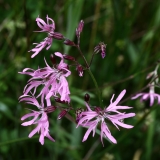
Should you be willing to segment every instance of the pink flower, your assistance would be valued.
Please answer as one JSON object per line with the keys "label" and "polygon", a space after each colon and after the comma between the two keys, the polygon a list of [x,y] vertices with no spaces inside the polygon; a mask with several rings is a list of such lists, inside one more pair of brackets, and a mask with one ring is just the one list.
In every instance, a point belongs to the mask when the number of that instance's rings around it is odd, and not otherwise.
{"label": "pink flower", "polygon": [[154,102],[154,98],[155,100],[157,97],[158,103],[159,105],[160,103],[160,95],[153,92],[154,93],[150,92],[148,93],[140,93],[131,98],[131,99],[135,99],[141,96],[142,96],[141,99],[141,101],[145,100],[150,99],[150,106],[152,106]]}
{"label": "pink flower", "polygon": [[36,98],[41,97],[41,103],[44,103],[44,99],[46,100],[47,106],[50,106],[51,104],[50,98],[53,96],[56,97],[60,96],[60,100],[63,101],[70,102],[70,98],[69,95],[70,93],[67,80],[66,79],[71,73],[68,69],[68,65],[65,63],[64,62],[63,56],[61,53],[57,52],[54,54],[62,59],[61,60],[60,63],[55,67],[57,68],[52,68],[48,65],[46,61],[45,60],[46,66],[46,67],[40,69],[34,70],[29,68],[25,68],[20,74],[26,74],[31,76],[31,77],[28,82],[28,83],[25,87],[23,92],[25,96],[26,95],[33,90],[33,95],[37,94],[36,93],[37,87],[41,86],[42,85],[43,87],[41,91],[37,96],[38,97]]}
{"label": "pink flower", "polygon": [[40,105],[36,99],[36,98],[31,96],[25,95],[26,96],[21,96],[20,98],[20,102],[23,101],[24,101],[29,104],[35,105],[39,110],[39,111],[30,110],[32,111],[32,112],[25,115],[21,118],[21,120],[25,120],[25,119],[33,117],[34,118],[26,122],[22,123],[22,126],[28,126],[33,124],[37,124],[36,128],[31,131],[29,135],[29,138],[31,138],[34,134],[39,133],[40,135],[39,141],[43,146],[44,142],[44,137],[46,137],[50,139],[50,140],[54,142],[55,140],[50,136],[49,131],[49,123],[47,113],[53,112],[56,108],[52,106],[50,107],[44,108],[44,104]]}
{"label": "pink flower", "polygon": [[47,50],[51,47],[53,39],[52,34],[54,34],[55,26],[55,25],[54,21],[50,18],[49,18],[47,14],[47,23],[45,23],[42,19],[38,17],[39,18],[36,18],[37,25],[43,30],[39,31],[35,31],[38,32],[46,32],[48,33],[48,37],[46,37],[43,41],[38,44],[39,43],[34,43],[32,44],[36,44],[35,48],[32,49],[28,52],[34,52],[34,54],[32,54],[31,58],[34,58],[42,49],[46,47],[46,51]]}
{"label": "pink flower", "polygon": [[46,47],[46,51],[47,50],[51,47],[52,43],[52,38],[50,37],[46,37],[43,41],[38,44],[39,43],[34,43],[32,44],[36,44],[35,48],[34,48],[28,52],[32,51],[30,52],[34,52],[34,54],[32,54],[31,58],[34,58],[42,49]]}
{"label": "pink flower", "polygon": [[88,137],[92,130],[93,132],[93,136],[95,135],[96,129],[98,124],[100,123],[101,133],[101,141],[103,145],[103,137],[105,137],[109,139],[112,143],[117,143],[116,139],[113,137],[107,125],[106,120],[109,120],[118,130],[119,128],[118,126],[129,129],[133,127],[132,125],[125,124],[123,121],[123,119],[135,116],[135,113],[127,113],[129,114],[119,112],[118,110],[125,109],[129,109],[133,107],[131,107],[118,105],[119,102],[122,98],[126,92],[126,90],[123,90],[115,101],[113,103],[112,101],[114,97],[114,94],[111,99],[110,104],[107,108],[102,109],[99,107],[95,107],[94,111],[92,110],[91,109],[88,103],[86,103],[87,111],[82,112],[79,117],[80,117],[77,127],[79,126],[79,125],[83,127],[87,127],[88,129],[84,136],[82,141],[88,140],[87,139]]}
{"label": "pink flower", "polygon": [[43,30],[39,31],[36,32],[45,32],[54,33],[55,27],[55,23],[52,19],[48,17],[48,14],[46,18],[47,19],[47,23],[43,22],[45,21],[38,17],[36,19],[37,24],[39,27],[40,28]]}

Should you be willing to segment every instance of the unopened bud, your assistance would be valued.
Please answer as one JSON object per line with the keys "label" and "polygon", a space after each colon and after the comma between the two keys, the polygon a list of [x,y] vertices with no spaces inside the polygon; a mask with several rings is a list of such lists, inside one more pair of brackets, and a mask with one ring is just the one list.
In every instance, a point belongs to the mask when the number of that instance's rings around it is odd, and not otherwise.
{"label": "unopened bud", "polygon": [[58,40],[63,40],[64,38],[64,37],[61,33],[55,32],[51,34],[51,37]]}
{"label": "unopened bud", "polygon": [[77,37],[79,37],[81,32],[82,32],[84,26],[84,22],[85,21],[81,20],[78,25],[77,30],[76,28],[76,33]]}
{"label": "unopened bud", "polygon": [[84,100],[87,102],[89,102],[90,98],[89,94],[86,93],[84,97]]}
{"label": "unopened bud", "polygon": [[53,65],[57,64],[56,63],[56,59],[54,55],[52,53],[50,56],[50,59]]}
{"label": "unopened bud", "polygon": [[49,113],[53,112],[58,108],[55,106],[49,106],[45,108],[45,112]]}
{"label": "unopened bud", "polygon": [[64,44],[67,45],[71,46],[75,46],[75,43],[72,41],[68,39],[65,39]]}
{"label": "unopened bud", "polygon": [[67,60],[75,61],[75,58],[71,56],[63,54],[63,58]]}
{"label": "unopened bud", "polygon": [[61,101],[59,97],[55,97],[55,100],[56,102],[64,104],[68,102],[65,101]]}
{"label": "unopened bud", "polygon": [[78,67],[76,68],[78,72],[80,77],[84,76],[83,75],[83,68],[80,64],[76,66]]}
{"label": "unopened bud", "polygon": [[68,110],[62,110],[58,116],[57,120],[58,119],[59,120],[65,116],[68,112]]}

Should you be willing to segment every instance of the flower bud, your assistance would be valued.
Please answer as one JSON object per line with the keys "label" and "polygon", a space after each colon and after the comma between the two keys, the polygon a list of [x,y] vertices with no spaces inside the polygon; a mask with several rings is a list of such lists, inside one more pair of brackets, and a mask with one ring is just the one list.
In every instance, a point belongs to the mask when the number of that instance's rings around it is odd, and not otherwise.
{"label": "flower bud", "polygon": [[53,65],[57,64],[56,63],[56,59],[54,55],[52,53],[50,56],[50,59]]}
{"label": "flower bud", "polygon": [[62,110],[58,116],[57,120],[58,119],[59,120],[65,116],[68,112],[68,110],[64,109],[66,110]]}
{"label": "flower bud", "polygon": [[57,108],[56,106],[49,106],[45,108],[45,112],[48,113],[54,112]]}
{"label": "flower bud", "polygon": [[72,41],[68,39],[65,39],[64,44],[67,45],[71,46],[75,46],[75,43]]}
{"label": "flower bud", "polygon": [[89,94],[86,93],[84,97],[84,100],[88,103],[90,99],[90,98]]}
{"label": "flower bud", "polygon": [[63,54],[63,58],[67,60],[75,61],[75,58],[71,56]]}
{"label": "flower bud", "polygon": [[51,37],[58,40],[63,40],[64,38],[64,37],[61,33],[55,32],[51,34]]}
{"label": "flower bud", "polygon": [[81,32],[82,32],[84,26],[84,22],[85,21],[81,20],[78,25],[77,29],[76,30],[76,36],[79,37]]}
{"label": "flower bud", "polygon": [[79,63],[76,68],[78,72],[80,77],[84,76],[83,75],[83,68]]}

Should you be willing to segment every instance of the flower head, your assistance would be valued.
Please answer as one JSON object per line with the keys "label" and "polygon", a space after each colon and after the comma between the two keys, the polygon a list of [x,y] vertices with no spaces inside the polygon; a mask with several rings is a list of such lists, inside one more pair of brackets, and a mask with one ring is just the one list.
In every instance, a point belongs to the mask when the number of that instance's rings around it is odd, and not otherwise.
{"label": "flower head", "polygon": [[95,132],[98,125],[100,122],[101,134],[101,141],[103,145],[103,137],[107,137],[112,143],[117,143],[116,139],[113,137],[107,125],[107,122],[105,121],[109,121],[114,125],[115,125],[118,130],[120,128],[117,126],[120,126],[128,129],[134,127],[131,125],[125,124],[123,121],[123,119],[135,116],[135,113],[130,113],[126,114],[124,111],[123,113],[117,110],[125,109],[129,109],[133,107],[131,107],[118,105],[119,102],[125,94],[126,90],[123,90],[115,101],[113,103],[112,101],[114,97],[114,94],[112,97],[109,106],[103,109],[102,109],[99,107],[94,107],[94,110],[92,110],[88,103],[86,103],[87,111],[82,112],[79,117],[78,126],[81,125],[79,126],[87,127],[88,129],[83,138],[83,141],[87,140],[88,137],[92,130],[93,132],[93,137],[95,134]]}
{"label": "flower head", "polygon": [[46,18],[47,20],[47,24],[45,21],[38,17],[36,19],[37,24],[41,30],[39,31],[35,31],[38,32],[47,32],[48,35],[42,42],[38,43],[34,43],[32,44],[36,44],[35,48],[32,49],[28,52],[33,52],[32,56],[30,57],[33,58],[42,50],[42,49],[46,47],[46,51],[47,50],[51,47],[53,40],[53,39],[57,39],[61,40],[65,37],[60,33],[56,32],[54,32],[55,28],[55,23],[52,19],[48,17],[48,14]]}
{"label": "flower head", "polygon": [[31,76],[31,77],[28,82],[28,83],[25,87],[23,92],[25,96],[26,95],[33,90],[33,95],[35,95],[37,88],[38,87],[42,85],[43,87],[41,91],[37,96],[37,97],[41,97],[41,102],[42,104],[45,98],[46,100],[47,106],[50,106],[51,104],[50,100],[51,96],[57,97],[60,96],[60,100],[63,101],[70,102],[70,98],[69,95],[70,93],[67,80],[66,79],[71,73],[68,68],[68,66],[64,61],[62,54],[58,52],[56,52],[55,55],[61,58],[61,59],[60,63],[56,66],[56,68],[53,67],[53,68],[48,65],[46,61],[45,60],[46,66],[46,67],[35,70],[29,68],[25,68],[22,72],[19,73],[24,74],[26,74]]}
{"label": "flower head", "polygon": [[43,146],[44,142],[44,137],[46,137],[50,139],[50,140],[54,142],[55,140],[50,136],[49,131],[49,124],[48,117],[47,113],[53,112],[56,108],[52,106],[50,107],[44,108],[44,104],[40,105],[36,99],[36,98],[31,96],[25,95],[24,97],[24,95],[20,97],[20,102],[23,101],[24,101],[29,104],[31,104],[35,106],[40,110],[38,111],[31,110],[31,113],[29,113],[25,115],[20,119],[23,120],[24,120],[28,118],[32,117],[34,118],[26,122],[22,123],[23,126],[27,126],[30,125],[35,124],[37,125],[35,129],[34,129],[30,132],[29,137],[30,139],[35,133],[39,133],[40,135],[39,141]]}
{"label": "flower head", "polygon": [[47,19],[47,23],[45,23],[45,21],[38,17],[36,18],[37,26],[38,24],[39,28],[43,29],[40,31],[36,31],[39,32],[45,32],[54,33],[55,27],[55,23],[52,19],[48,17],[48,14],[46,18]]}

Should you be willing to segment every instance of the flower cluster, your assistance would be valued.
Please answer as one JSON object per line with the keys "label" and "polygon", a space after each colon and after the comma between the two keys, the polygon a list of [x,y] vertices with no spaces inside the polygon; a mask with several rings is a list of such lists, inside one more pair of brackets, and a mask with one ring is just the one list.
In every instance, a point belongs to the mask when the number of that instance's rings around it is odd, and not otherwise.
{"label": "flower cluster", "polygon": [[[95,135],[96,129],[100,123],[101,141],[103,145],[103,137],[107,138],[113,143],[117,143],[116,139],[112,135],[107,123],[108,120],[114,124],[118,130],[120,126],[128,129],[133,127],[132,125],[128,125],[123,122],[124,118],[129,118],[135,116],[135,113],[130,113],[120,112],[119,110],[129,109],[133,107],[117,105],[122,98],[126,92],[124,89],[113,103],[114,94],[112,97],[109,106],[104,108],[100,107],[91,107],[89,104],[89,100],[90,98],[88,94],[85,95],[85,99],[87,110],[81,109],[77,109],[76,106],[72,106],[70,94],[69,84],[67,80],[71,75],[70,66],[74,67],[74,70],[78,71],[79,77],[83,77],[83,73],[87,69],[95,83],[95,80],[90,70],[90,66],[92,63],[93,57],[95,53],[101,52],[102,58],[106,57],[106,45],[101,41],[94,49],[90,63],[86,60],[80,48],[80,36],[83,30],[84,24],[83,20],[81,20],[76,29],[75,34],[77,38],[77,43],[74,42],[66,38],[60,33],[55,31],[55,23],[52,19],[47,16],[47,22],[38,17],[36,20],[38,26],[41,30],[36,32],[47,32],[47,37],[41,42],[39,44],[35,43],[37,45],[32,49],[28,52],[33,52],[31,58],[34,58],[45,47],[47,51],[51,47],[53,39],[62,40],[64,44],[69,46],[76,47],[79,52],[85,63],[85,66],[77,61],[77,57],[75,57],[57,52],[56,52],[50,56],[53,66],[48,65],[44,57],[45,64],[46,66],[42,68],[38,67],[38,69],[26,68],[21,72],[18,73],[27,75],[31,76],[23,90],[23,95],[20,96],[19,101],[36,106],[35,110],[28,109],[32,112],[25,115],[20,119],[23,121],[30,117],[32,119],[22,123],[23,126],[36,125],[36,127],[30,132],[29,137],[30,138],[37,133],[41,134],[40,135],[39,141],[43,146],[44,142],[44,138],[46,137],[54,142],[54,140],[49,133],[49,119],[48,114],[53,112],[57,109],[61,110],[57,118],[59,120],[65,116],[71,111],[76,111],[76,119],[77,127],[80,126],[87,128],[89,128],[84,136],[83,141],[84,141],[88,138],[89,134],[93,131],[93,136]],[[73,63],[70,65],[64,61],[66,60]],[[56,105],[57,103],[62,104],[66,104],[62,106]],[[60,58],[60,62],[56,63],[58,58]],[[96,88],[98,86],[95,84]]]}
{"label": "flower cluster", "polygon": [[61,101],[71,102],[70,101],[69,93],[70,95],[70,93],[67,80],[66,79],[71,73],[69,69],[68,70],[68,66],[64,61],[62,54],[58,52],[56,52],[55,55],[61,58],[61,59],[60,63],[56,66],[51,68],[47,63],[45,59],[46,67],[35,70],[29,68],[25,68],[22,72],[19,73],[24,74],[26,74],[31,76],[31,77],[28,82],[24,89],[24,95],[26,95],[33,90],[33,94],[35,94],[38,86],[42,85],[42,87],[43,87],[41,91],[38,95],[37,98],[40,96],[41,96],[41,102],[43,102],[45,98],[47,105],[48,106],[52,105],[50,100],[51,96],[57,97],[59,94]]}

